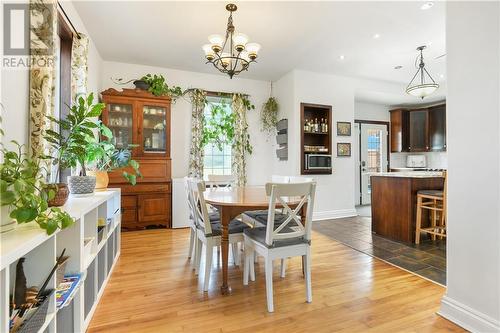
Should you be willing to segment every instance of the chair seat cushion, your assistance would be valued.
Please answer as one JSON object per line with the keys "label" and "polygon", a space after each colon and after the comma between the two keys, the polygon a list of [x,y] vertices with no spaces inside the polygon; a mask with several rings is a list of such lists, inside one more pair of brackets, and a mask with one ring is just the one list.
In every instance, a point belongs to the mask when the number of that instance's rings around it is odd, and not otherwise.
{"label": "chair seat cushion", "polygon": [[[232,234],[243,233],[243,231],[249,227],[248,225],[236,219],[234,219],[230,222],[229,227],[229,234]],[[222,234],[222,224],[220,223],[220,219],[215,221],[211,221],[212,231],[212,236],[221,236]],[[199,230],[200,229],[204,231],[204,227],[203,226],[199,226]]]}
{"label": "chair seat cushion", "polygon": [[[260,243],[268,248],[273,248],[282,247],[300,244],[305,244],[303,243],[309,244],[309,241],[305,240],[301,235],[301,237],[297,237],[286,239],[282,239],[274,240],[272,245],[268,245],[265,241],[266,237],[266,227],[257,227],[259,228],[245,229],[244,234],[256,242]],[[282,233],[293,232],[294,230],[288,227],[286,227],[281,230]]]}
{"label": "chair seat cushion", "polygon": [[[209,218],[211,222],[216,222],[220,220],[220,214],[217,212],[211,212],[213,213],[209,213]],[[192,220],[193,220],[193,216],[190,212],[189,219]]]}
{"label": "chair seat cushion", "polygon": [[441,190],[420,190],[416,193],[419,194],[429,196],[443,197],[443,191]]}
{"label": "chair seat cushion", "polygon": [[[257,221],[262,224],[267,225],[268,211],[269,210],[257,210],[255,211],[247,211],[243,213],[245,215]],[[287,215],[279,212],[275,212],[275,224],[281,224],[281,222],[285,219],[286,219]]]}

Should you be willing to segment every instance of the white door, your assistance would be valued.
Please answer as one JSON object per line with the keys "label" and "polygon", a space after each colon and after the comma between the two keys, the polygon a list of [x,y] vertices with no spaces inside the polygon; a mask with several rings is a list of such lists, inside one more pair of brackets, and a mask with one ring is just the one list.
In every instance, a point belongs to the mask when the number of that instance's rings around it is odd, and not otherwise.
{"label": "white door", "polygon": [[388,134],[386,125],[377,124],[361,123],[360,138],[360,161],[361,195],[361,204],[366,205],[371,203],[371,192],[370,175],[375,173],[386,172],[388,164],[387,156],[387,146]]}

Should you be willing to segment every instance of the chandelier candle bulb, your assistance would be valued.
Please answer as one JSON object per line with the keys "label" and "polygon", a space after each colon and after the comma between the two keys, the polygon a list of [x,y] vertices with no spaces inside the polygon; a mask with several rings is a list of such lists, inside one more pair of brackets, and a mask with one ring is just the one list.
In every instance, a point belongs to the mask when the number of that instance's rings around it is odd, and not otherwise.
{"label": "chandelier candle bulb", "polygon": [[211,44],[206,44],[201,48],[204,50],[207,60],[212,61],[215,57],[213,49]]}
{"label": "chandelier candle bulb", "polygon": [[246,49],[248,53],[251,60],[252,60],[256,59],[259,51],[261,47],[258,43],[249,43],[246,45]]}
{"label": "chandelier candle bulb", "polygon": [[212,45],[212,49],[217,53],[221,51],[224,42],[224,38],[220,35],[214,34],[215,35],[210,35],[208,38],[209,41]]}
{"label": "chandelier candle bulb", "polygon": [[235,47],[236,51],[240,52],[244,50],[246,45],[248,41],[248,36],[245,36],[247,35],[240,33],[238,33],[234,35],[233,40]]}

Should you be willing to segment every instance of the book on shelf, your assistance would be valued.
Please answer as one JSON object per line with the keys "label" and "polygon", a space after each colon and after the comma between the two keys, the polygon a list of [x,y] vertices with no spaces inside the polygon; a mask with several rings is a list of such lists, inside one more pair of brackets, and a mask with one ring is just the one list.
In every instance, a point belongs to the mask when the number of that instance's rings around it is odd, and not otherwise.
{"label": "book on shelf", "polygon": [[62,282],[59,285],[56,290],[56,304],[57,308],[61,308],[67,305],[71,300],[78,289],[83,280],[82,278],[82,274],[74,274],[70,275],[65,275]]}

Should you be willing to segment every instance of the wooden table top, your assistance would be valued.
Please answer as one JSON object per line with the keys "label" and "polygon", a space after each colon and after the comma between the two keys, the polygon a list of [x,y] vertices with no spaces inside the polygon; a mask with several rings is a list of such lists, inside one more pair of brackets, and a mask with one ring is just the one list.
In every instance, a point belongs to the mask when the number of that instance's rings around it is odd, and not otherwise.
{"label": "wooden table top", "polygon": [[[208,189],[205,191],[204,196],[207,203],[218,206],[230,206],[253,207],[260,207],[267,208],[269,205],[269,199],[266,194],[265,186],[243,186],[243,187]],[[286,203],[291,205],[300,203],[300,198],[296,197],[290,197],[288,198],[283,198]]]}

